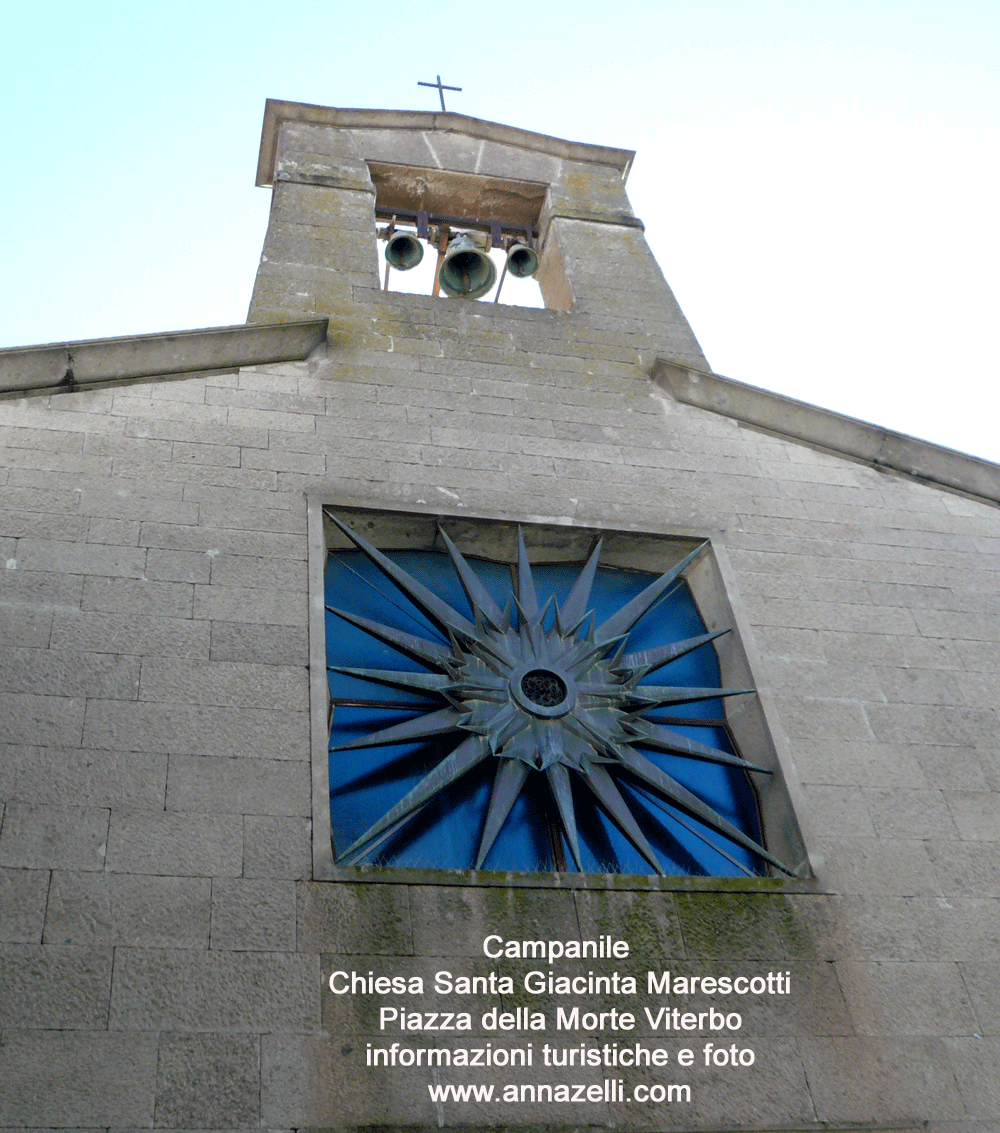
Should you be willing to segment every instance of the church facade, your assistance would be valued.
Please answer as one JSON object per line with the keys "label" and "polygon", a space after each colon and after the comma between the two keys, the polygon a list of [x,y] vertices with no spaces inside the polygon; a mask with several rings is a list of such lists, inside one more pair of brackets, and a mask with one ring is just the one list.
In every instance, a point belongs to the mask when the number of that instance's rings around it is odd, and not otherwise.
{"label": "church facade", "polygon": [[[346,110],[268,102],[257,178],[274,199],[247,325],[0,352],[0,1129],[915,1129],[994,1130],[1000,1120],[1000,718],[1000,467],[715,375],[650,253],[623,189],[632,155],[448,114]],[[384,290],[378,226],[404,229],[442,259],[455,230],[535,254],[544,309]]]}

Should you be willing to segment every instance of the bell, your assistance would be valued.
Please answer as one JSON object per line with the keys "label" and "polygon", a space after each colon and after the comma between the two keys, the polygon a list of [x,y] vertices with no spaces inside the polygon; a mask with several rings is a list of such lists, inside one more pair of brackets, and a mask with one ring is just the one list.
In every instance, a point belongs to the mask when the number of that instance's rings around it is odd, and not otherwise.
{"label": "bell", "polygon": [[407,232],[397,231],[392,234],[387,243],[385,255],[389,265],[397,270],[406,271],[416,266],[421,262],[424,252],[423,245],[417,237]]}
{"label": "bell", "polygon": [[534,275],[538,267],[538,257],[535,251],[523,243],[514,243],[509,249],[507,257],[507,269],[510,274],[519,278],[525,278]]}
{"label": "bell", "polygon": [[449,296],[476,299],[487,293],[496,281],[496,268],[489,256],[479,247],[475,237],[468,233],[461,233],[452,240],[442,261],[439,274],[440,285]]}

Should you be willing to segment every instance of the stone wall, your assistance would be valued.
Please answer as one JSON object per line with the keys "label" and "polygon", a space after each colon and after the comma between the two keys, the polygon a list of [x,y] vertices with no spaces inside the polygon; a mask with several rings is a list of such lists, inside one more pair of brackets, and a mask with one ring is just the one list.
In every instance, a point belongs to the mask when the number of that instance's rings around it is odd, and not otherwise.
{"label": "stone wall", "polygon": [[[308,268],[337,293],[303,285],[301,242],[283,261],[276,244],[304,237],[283,210],[321,190],[292,183],[280,189],[254,309],[260,319],[316,312],[331,313],[330,345],[307,362],[0,401],[0,1065],[0,1129],[507,1128],[803,1128],[872,1126],[994,1129],[1000,1117],[1000,920],[997,582],[1000,514],[992,504],[845,459],[674,400],[648,377],[656,355],[698,361],[697,345],[666,297],[654,313],[629,311],[630,281],[650,271],[638,228],[570,217],[557,232],[575,310],[534,310],[380,293],[375,276],[370,192],[343,190],[368,219],[352,253],[365,262],[343,279],[336,264]],[[708,537],[725,552],[771,722],[806,796],[800,810],[816,881],[672,882],[569,889],[425,876],[406,883],[312,881],[307,494],[364,504]],[[384,1042],[373,1000],[323,990],[332,968],[387,974],[487,973],[481,938],[492,930],[514,939],[626,938],[633,952],[621,970],[709,974],[791,971],[793,994],[748,1005],[739,1039],[757,1053],[752,1070],[699,1070],[689,1105],[431,1103],[425,1073],[365,1068],[365,1042]],[[327,187],[323,216],[351,212]],[[603,272],[582,265],[598,239]],[[469,1069],[451,1081],[491,1080]]]}

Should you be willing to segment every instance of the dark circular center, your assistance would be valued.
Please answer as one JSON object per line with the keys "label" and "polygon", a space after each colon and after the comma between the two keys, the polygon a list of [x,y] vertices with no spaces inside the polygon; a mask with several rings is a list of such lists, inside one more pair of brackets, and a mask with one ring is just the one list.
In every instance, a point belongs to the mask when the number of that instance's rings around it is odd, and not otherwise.
{"label": "dark circular center", "polygon": [[520,682],[521,691],[526,699],[541,707],[552,708],[562,703],[568,695],[567,684],[555,673],[546,669],[533,669],[523,675]]}

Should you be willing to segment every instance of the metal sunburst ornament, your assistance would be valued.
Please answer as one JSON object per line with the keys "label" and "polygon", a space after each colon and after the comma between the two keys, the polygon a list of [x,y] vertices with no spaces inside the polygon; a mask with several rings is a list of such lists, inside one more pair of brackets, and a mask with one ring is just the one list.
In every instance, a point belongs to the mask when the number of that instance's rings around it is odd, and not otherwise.
{"label": "metal sunburst ornament", "polygon": [[[424,665],[427,673],[328,666],[333,671],[376,683],[441,696],[444,706],[330,749],[336,751],[415,742],[455,731],[462,737],[450,754],[339,856],[348,865],[383,844],[431,800],[485,759],[496,759],[497,768],[474,868],[480,869],[531,772],[545,773],[576,868],[582,870],[570,775],[576,775],[656,873],[665,873],[615,780],[622,773],[658,805],[670,805],[788,874],[788,868],[644,755],[639,747],[762,773],[769,770],[675,732],[643,716],[655,708],[748,693],[756,690],[639,685],[639,679],[729,631],[722,630],[640,652],[625,653],[629,631],[702,551],[700,546],[597,627],[588,605],[602,544],[596,546],[561,607],[552,600],[540,606],[522,534],[518,532],[518,593],[501,609],[444,531],[439,531],[475,617],[472,622],[328,512],[329,518],[449,640],[448,646],[329,606],[331,612]],[[510,603],[518,609],[515,626]]]}

